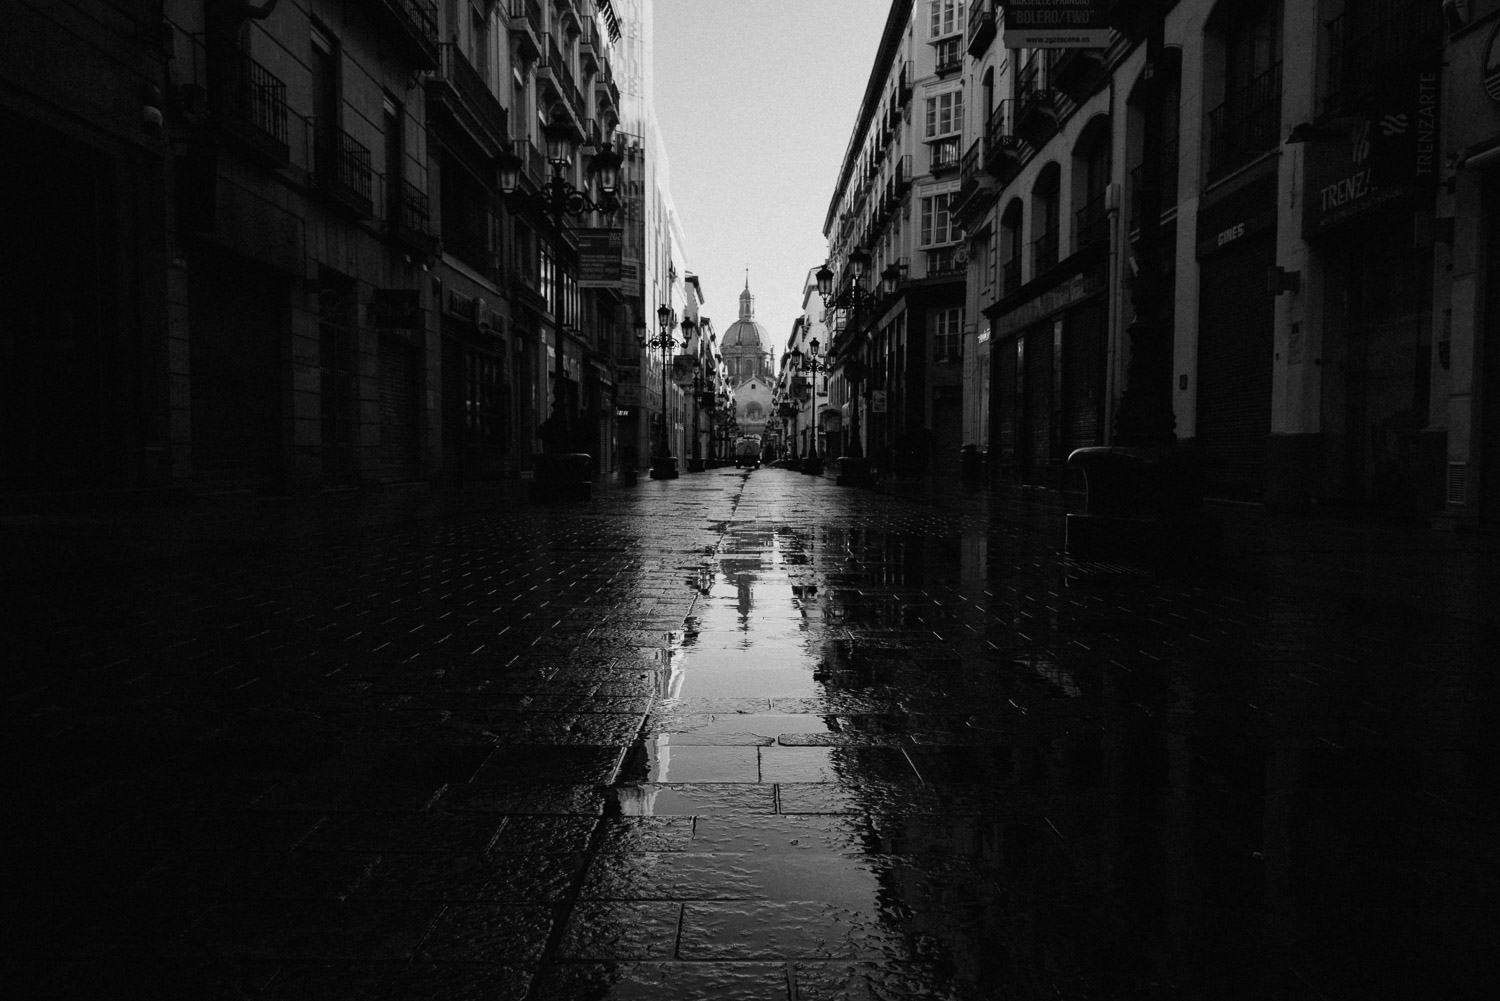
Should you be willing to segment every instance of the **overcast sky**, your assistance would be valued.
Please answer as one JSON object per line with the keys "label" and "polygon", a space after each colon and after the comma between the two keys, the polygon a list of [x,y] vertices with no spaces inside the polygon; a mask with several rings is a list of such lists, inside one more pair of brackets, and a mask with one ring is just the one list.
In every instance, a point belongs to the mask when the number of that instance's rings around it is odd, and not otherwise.
{"label": "overcast sky", "polygon": [[801,306],[802,285],[808,270],[821,264],[826,250],[822,227],[889,8],[889,0],[655,0],[655,105],[671,168],[671,192],[687,240],[687,270],[699,275],[705,300],[702,310],[722,333],[736,318],[747,265],[758,321],[770,332],[778,358]]}

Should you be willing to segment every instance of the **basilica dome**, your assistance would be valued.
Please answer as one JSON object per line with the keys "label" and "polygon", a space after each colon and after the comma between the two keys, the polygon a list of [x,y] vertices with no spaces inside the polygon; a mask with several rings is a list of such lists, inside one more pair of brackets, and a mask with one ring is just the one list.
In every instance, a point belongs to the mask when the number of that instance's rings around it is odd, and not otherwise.
{"label": "basilica dome", "polygon": [[772,355],[772,343],[768,330],[754,319],[754,296],[749,290],[747,277],[746,285],[739,298],[739,318],[725,330],[720,344],[733,381],[740,383],[757,378],[767,380],[771,379]]}

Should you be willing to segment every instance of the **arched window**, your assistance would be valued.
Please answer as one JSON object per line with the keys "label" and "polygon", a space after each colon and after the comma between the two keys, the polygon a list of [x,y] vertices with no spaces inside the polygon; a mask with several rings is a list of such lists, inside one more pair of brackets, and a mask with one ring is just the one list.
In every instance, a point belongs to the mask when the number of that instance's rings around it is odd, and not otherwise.
{"label": "arched window", "polygon": [[1056,265],[1059,259],[1060,167],[1055,161],[1042,167],[1032,191],[1033,248],[1032,277],[1039,275]]}
{"label": "arched window", "polygon": [[1106,194],[1109,182],[1110,158],[1110,127],[1108,115],[1097,115],[1086,124],[1074,149],[1071,192],[1073,197],[1074,215],[1074,251],[1078,252],[1108,242],[1108,219],[1106,213]]}
{"label": "arched window", "polygon": [[1023,204],[1021,198],[1014,198],[1005,208],[1001,217],[1001,241],[1000,250],[1002,274],[1001,295],[1008,295],[1016,291],[1022,283],[1023,235]]}

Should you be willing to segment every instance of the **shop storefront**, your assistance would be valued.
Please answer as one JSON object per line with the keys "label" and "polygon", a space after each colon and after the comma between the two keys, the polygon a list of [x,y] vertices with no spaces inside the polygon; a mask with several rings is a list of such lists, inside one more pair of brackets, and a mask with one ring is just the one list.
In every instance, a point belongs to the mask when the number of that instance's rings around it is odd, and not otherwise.
{"label": "shop storefront", "polygon": [[992,327],[991,367],[992,438],[991,461],[999,478],[1015,482],[1056,487],[1065,485],[1066,458],[1073,449],[1102,443],[1105,424],[1107,316],[1103,295],[1105,284],[1102,267],[1091,266],[1021,303],[1001,302],[987,311]]}
{"label": "shop storefront", "polygon": [[1260,501],[1265,491],[1267,441],[1271,430],[1274,315],[1275,300],[1266,278],[1276,263],[1276,174],[1265,170],[1244,187],[1220,197],[1200,212],[1197,233],[1200,291],[1197,355],[1197,421],[1194,442],[1208,458],[1207,489],[1211,495]]}

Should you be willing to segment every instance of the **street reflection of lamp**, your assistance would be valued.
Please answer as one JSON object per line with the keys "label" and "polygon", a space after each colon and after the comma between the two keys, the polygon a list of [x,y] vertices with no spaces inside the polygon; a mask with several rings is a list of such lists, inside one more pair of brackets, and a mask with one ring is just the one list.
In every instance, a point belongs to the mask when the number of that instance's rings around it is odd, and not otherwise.
{"label": "street reflection of lamp", "polygon": [[543,127],[551,173],[549,178],[537,192],[520,192],[519,187],[524,160],[512,150],[506,149],[497,156],[496,163],[500,190],[507,199],[519,205],[529,205],[550,215],[560,228],[567,215],[582,217],[594,212],[611,215],[620,207],[616,195],[623,158],[612,146],[606,145],[593,154],[588,171],[597,184],[600,194],[596,202],[586,190],[575,189],[564,175],[572,164],[576,149],[572,127],[558,118]]}
{"label": "street reflection of lamp", "polygon": [[670,364],[670,353],[675,342],[673,332],[673,310],[664,303],[657,311],[659,334],[647,337],[644,321],[637,324],[636,335],[639,347],[658,350],[662,357],[662,374],[660,436],[657,449],[652,456],[650,476],[654,479],[674,479],[679,477],[676,457],[671,454],[667,423],[668,413],[667,369]]}
{"label": "street reflection of lamp", "polygon": [[[843,343],[831,345],[829,353],[832,367],[842,369],[851,389],[849,452],[838,457],[839,471],[837,482],[841,485],[867,485],[872,482],[869,460],[864,456],[859,424],[860,400],[858,388],[866,382],[867,366],[858,355],[862,315],[873,300],[872,294],[865,288],[863,278],[871,261],[870,254],[857,248],[848,254],[849,282],[841,288],[835,290],[833,270],[825,263],[816,273],[818,291],[827,309],[847,309],[849,314],[848,329],[850,333]],[[842,356],[842,361],[833,361],[837,356]]]}

